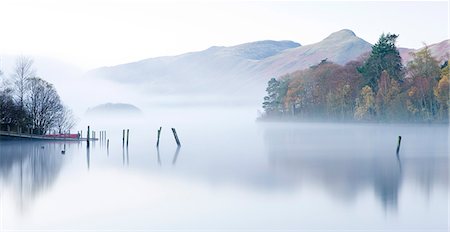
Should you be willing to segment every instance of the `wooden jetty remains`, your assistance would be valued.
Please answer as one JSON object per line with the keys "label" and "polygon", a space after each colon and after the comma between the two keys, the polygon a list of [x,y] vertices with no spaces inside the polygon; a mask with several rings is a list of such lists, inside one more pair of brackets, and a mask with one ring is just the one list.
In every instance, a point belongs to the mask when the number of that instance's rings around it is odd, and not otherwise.
{"label": "wooden jetty remains", "polygon": [[[55,134],[39,135],[27,133],[20,133],[12,131],[0,131],[0,140],[5,139],[18,139],[37,140],[41,140],[62,141],[86,141],[87,139],[88,138],[83,138],[77,134]],[[96,141],[99,138],[90,138],[90,140]]]}

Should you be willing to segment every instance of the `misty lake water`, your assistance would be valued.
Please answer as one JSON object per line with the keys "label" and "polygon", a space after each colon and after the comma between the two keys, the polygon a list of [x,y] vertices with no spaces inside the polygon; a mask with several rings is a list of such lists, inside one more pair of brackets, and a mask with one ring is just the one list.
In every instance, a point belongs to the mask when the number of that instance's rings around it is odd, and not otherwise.
{"label": "misty lake water", "polygon": [[[65,142],[0,141],[1,221],[0,231],[17,230],[105,230],[130,231],[134,230],[275,231],[291,230],[310,231],[346,231],[350,230],[379,231],[448,231],[448,125],[408,125],[329,123],[257,123],[255,110],[233,109],[166,108],[147,112],[143,118],[103,118],[90,120],[82,119],[77,127],[85,133],[88,124],[96,131],[107,130],[110,146],[108,151],[104,142],[93,142],[88,150],[85,142],[66,142],[66,154],[60,154]],[[122,148],[122,128],[130,128],[129,148]],[[170,127],[176,127],[182,145],[178,151]],[[160,149],[156,149],[156,133],[160,125],[162,129]],[[399,157],[395,151],[399,134],[403,137]]]}

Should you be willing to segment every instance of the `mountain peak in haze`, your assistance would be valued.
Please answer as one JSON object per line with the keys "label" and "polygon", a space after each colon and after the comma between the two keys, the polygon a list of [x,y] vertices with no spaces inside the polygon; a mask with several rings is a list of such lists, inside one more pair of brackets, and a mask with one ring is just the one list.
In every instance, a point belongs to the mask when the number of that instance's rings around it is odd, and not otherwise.
{"label": "mountain peak in haze", "polygon": [[284,40],[280,41],[268,40],[261,40],[263,41],[258,41],[246,43],[228,47],[218,46],[213,46],[206,50],[215,53],[216,55],[241,57],[241,58],[253,60],[261,60],[279,53],[287,49],[294,48],[301,46],[300,44],[292,41]]}
{"label": "mountain peak in haze", "polygon": [[347,29],[343,29],[336,32],[332,33],[327,37],[323,40],[336,40],[341,41],[350,38],[356,37],[356,34],[351,30]]}

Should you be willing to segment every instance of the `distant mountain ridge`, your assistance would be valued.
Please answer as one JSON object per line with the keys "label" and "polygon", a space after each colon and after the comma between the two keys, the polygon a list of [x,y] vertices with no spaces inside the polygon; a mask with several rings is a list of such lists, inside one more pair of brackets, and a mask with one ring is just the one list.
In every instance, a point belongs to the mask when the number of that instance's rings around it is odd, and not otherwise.
{"label": "distant mountain ridge", "polygon": [[[356,59],[370,52],[372,45],[359,37],[351,30],[344,29],[331,34],[320,42],[303,46],[293,41],[275,41],[269,40],[247,43],[229,47],[214,46],[202,51],[186,53],[177,56],[157,57],[126,64],[100,68],[89,71],[86,75],[90,77],[100,77],[125,83],[138,84],[140,90],[149,93],[182,94],[189,93],[241,95],[263,93],[268,79],[318,64],[323,59],[339,64],[343,64]],[[441,60],[445,59],[450,48],[448,39],[440,43],[429,45],[432,54]],[[405,63],[411,59],[410,53],[418,50],[399,48]]]}

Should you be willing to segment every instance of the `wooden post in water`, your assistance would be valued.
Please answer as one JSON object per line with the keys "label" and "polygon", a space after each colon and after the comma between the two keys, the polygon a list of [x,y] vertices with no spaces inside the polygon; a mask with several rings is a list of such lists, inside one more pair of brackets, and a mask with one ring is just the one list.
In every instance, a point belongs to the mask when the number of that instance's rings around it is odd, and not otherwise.
{"label": "wooden post in water", "polygon": [[398,143],[396,153],[399,154],[399,150],[401,145],[401,141],[402,137],[400,136],[398,136]]}
{"label": "wooden post in water", "polygon": [[87,131],[87,147],[89,147],[89,144],[90,140],[89,142],[90,130],[90,126],[88,126]]}
{"label": "wooden post in water", "polygon": [[125,129],[123,129],[123,139],[122,137],[123,143],[123,147],[125,143]]}
{"label": "wooden post in water", "polygon": [[129,140],[129,129],[127,129],[127,134],[126,145],[128,148]]}
{"label": "wooden post in water", "polygon": [[180,142],[177,135],[175,128],[172,128],[172,131],[174,135],[175,140],[178,146],[181,146]]}
{"label": "wooden post in water", "polygon": [[157,133],[157,142],[156,146],[159,147],[160,136],[162,128],[163,127],[160,127]]}

